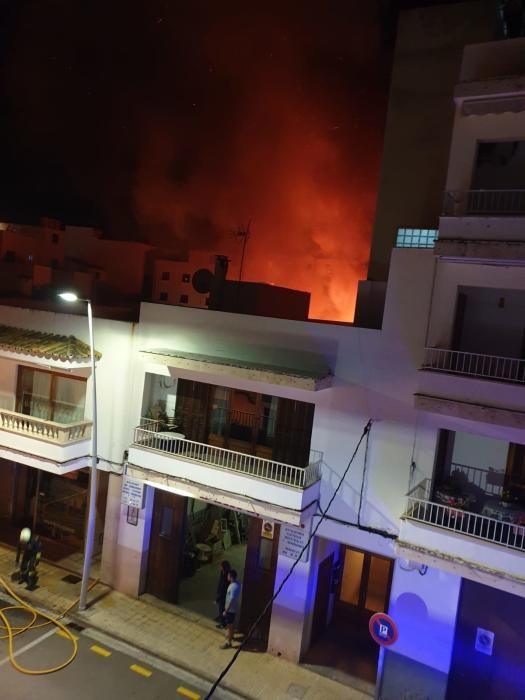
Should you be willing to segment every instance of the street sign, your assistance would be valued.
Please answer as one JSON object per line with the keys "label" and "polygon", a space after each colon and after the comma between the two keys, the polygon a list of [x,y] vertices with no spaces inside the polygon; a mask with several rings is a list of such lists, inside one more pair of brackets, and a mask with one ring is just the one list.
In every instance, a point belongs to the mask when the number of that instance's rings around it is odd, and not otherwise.
{"label": "street sign", "polygon": [[385,613],[376,613],[370,618],[369,625],[369,630],[373,640],[381,646],[385,647],[390,646],[396,642],[398,637],[398,632],[397,625],[391,617]]}

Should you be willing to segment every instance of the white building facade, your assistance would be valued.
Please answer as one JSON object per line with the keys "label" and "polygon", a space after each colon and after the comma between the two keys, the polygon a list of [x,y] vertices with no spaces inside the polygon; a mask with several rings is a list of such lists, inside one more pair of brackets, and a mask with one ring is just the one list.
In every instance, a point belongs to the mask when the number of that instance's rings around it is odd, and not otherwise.
{"label": "white building facade", "polygon": [[[286,575],[312,532],[316,534],[253,636],[269,652],[317,667],[334,665],[344,656],[345,680],[386,700],[413,697],[451,700],[466,693],[485,698],[522,697],[525,687],[520,664],[525,640],[519,624],[525,608],[525,291],[523,267],[525,183],[521,181],[525,138],[525,42],[517,40],[467,48],[456,94],[456,111],[444,214],[435,246],[393,250],[381,330],[324,323],[293,321],[145,303],[137,325],[95,320],[101,422],[100,469],[108,471],[101,579],[133,597],[146,593],[183,606],[211,563],[242,553],[243,604],[238,625],[247,632]],[[62,476],[88,463],[89,447],[80,440],[52,445],[24,428],[38,401],[23,403],[13,366],[39,364],[9,347],[0,357],[7,426],[0,430],[1,457]],[[7,327],[72,335],[85,342],[84,319],[1,307],[0,322]],[[382,653],[369,636],[369,617],[376,612],[389,613],[397,628],[397,640]],[[66,370],[89,380],[86,362],[76,359]],[[24,499],[6,499],[3,510],[15,516]],[[80,421],[90,421],[89,399]],[[61,528],[57,514],[46,522]]]}

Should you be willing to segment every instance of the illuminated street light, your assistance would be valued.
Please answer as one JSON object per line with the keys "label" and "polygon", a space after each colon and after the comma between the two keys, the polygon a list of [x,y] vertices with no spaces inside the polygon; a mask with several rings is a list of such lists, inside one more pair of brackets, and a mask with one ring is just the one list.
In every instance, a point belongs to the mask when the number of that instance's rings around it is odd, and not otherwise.
{"label": "illuminated street light", "polygon": [[92,431],[92,436],[89,507],[88,516],[88,524],[86,536],[79,606],[81,611],[86,609],[88,591],[95,532],[96,516],[97,481],[97,412],[94,339],[91,301],[87,299],[81,299],[74,292],[66,291],[57,295],[63,300],[70,303],[80,301],[86,303],[87,310],[92,380],[92,414],[93,418]]}

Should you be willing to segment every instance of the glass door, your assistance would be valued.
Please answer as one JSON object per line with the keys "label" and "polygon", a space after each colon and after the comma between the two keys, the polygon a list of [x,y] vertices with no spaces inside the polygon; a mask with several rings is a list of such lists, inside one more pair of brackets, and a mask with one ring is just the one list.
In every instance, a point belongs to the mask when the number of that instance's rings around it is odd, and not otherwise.
{"label": "glass door", "polygon": [[69,424],[83,420],[84,412],[86,385],[86,380],[78,377],[66,376],[19,365],[16,404],[17,412],[43,419],[63,424]]}
{"label": "glass door", "polygon": [[369,619],[373,613],[387,611],[389,598],[392,573],[392,560],[345,546],[343,557],[343,570],[340,587],[336,603],[339,613],[344,617],[355,622],[358,627],[367,627]]}
{"label": "glass door", "polygon": [[234,389],[231,393],[231,399],[229,417],[229,449],[239,452],[251,454],[255,454],[255,450],[259,420],[258,412],[260,396],[253,392]]}

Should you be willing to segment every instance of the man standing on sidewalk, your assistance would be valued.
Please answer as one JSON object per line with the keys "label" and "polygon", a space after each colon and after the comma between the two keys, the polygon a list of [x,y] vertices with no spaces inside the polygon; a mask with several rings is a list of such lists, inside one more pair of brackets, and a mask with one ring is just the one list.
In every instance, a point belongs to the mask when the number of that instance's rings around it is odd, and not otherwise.
{"label": "man standing on sidewalk", "polygon": [[234,631],[234,627],[235,619],[239,604],[241,587],[240,583],[237,580],[237,572],[232,569],[228,573],[228,579],[229,583],[226,595],[225,607],[223,615],[227,629],[227,642],[221,647],[224,649],[232,648],[232,643]]}

